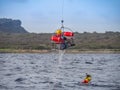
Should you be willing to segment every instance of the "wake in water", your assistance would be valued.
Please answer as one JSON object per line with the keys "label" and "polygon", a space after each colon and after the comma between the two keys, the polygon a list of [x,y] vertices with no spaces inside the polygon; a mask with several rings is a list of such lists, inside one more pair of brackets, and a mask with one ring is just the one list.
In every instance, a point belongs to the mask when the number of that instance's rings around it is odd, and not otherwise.
{"label": "wake in water", "polygon": [[[59,54],[58,59],[56,66],[55,75],[56,73],[55,77],[56,75],[56,80],[58,80],[60,78],[62,78],[60,74],[60,69],[62,66],[62,61],[65,51],[66,50],[59,50]],[[58,82],[59,82],[60,81],[58,81]]]}
{"label": "wake in water", "polygon": [[64,56],[65,50],[59,50],[59,55],[58,62],[58,66],[61,66],[62,64],[63,54]]}
{"label": "wake in water", "polygon": [[61,70],[60,70],[62,66],[62,60],[65,53],[65,50],[59,50],[57,63],[55,67],[55,73],[54,71],[55,77],[53,79],[53,84],[52,89],[57,88],[55,87],[60,87],[62,85],[60,80],[62,79],[60,78],[63,78],[61,74]]}

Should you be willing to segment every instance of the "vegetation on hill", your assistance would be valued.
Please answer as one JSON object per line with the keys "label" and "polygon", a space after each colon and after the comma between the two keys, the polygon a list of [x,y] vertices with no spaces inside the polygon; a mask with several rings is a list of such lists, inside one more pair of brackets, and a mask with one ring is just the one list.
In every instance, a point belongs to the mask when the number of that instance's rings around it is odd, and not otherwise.
{"label": "vegetation on hill", "polygon": [[[15,20],[2,18],[1,20],[0,18],[0,50],[7,49],[12,49],[19,50],[17,49],[26,50],[24,49],[31,50],[47,50],[51,49],[52,44],[51,43],[50,38],[52,34],[53,33],[42,33],[38,34],[34,33],[28,33],[21,25],[21,21],[19,20]],[[99,49],[111,49],[120,50],[120,32],[114,32],[98,33],[95,32],[93,33],[86,32],[82,33],[75,32],[75,42],[76,46],[72,47],[71,49],[83,50],[88,49],[92,50]]]}
{"label": "vegetation on hill", "polygon": [[99,33],[93,32],[95,33],[88,33],[84,32],[86,33],[76,33],[76,38],[75,36],[76,40],[76,44],[77,42],[76,49],[78,48],[79,49],[120,49],[120,32],[113,32]]}
{"label": "vegetation on hill", "polygon": [[[50,38],[52,34],[53,33],[42,33],[38,34],[32,33],[26,33],[22,34],[18,33],[0,33],[0,49],[33,49],[40,50],[51,49],[51,43]],[[81,49],[79,50],[86,49],[91,49],[89,50],[98,49],[113,49],[120,50],[120,32],[114,32],[98,33],[89,33],[87,32],[83,33],[79,33],[75,32],[75,40],[76,46],[72,47],[72,49]]]}

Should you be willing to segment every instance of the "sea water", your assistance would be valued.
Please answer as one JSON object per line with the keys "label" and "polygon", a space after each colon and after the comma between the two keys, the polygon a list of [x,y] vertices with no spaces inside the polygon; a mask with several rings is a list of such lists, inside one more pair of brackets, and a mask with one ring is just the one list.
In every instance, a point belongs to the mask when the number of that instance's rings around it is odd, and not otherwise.
{"label": "sea water", "polygon": [[[58,53],[36,54],[25,53],[21,54],[7,53],[8,54],[1,53],[0,56],[0,90],[120,90],[120,77],[119,79],[120,73],[120,54],[66,54],[64,50],[64,52],[59,51]],[[82,80],[85,78],[86,73],[90,74],[92,76],[92,80],[90,84],[86,85],[81,84]]]}

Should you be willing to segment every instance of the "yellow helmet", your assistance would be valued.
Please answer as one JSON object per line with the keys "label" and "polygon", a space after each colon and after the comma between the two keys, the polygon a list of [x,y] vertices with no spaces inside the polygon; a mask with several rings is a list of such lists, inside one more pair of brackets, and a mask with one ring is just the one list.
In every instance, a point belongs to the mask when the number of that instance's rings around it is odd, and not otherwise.
{"label": "yellow helmet", "polygon": [[85,79],[89,81],[91,81],[91,77],[86,77]]}
{"label": "yellow helmet", "polygon": [[56,33],[57,35],[62,34],[62,30],[61,29],[57,29],[59,30],[56,30]]}

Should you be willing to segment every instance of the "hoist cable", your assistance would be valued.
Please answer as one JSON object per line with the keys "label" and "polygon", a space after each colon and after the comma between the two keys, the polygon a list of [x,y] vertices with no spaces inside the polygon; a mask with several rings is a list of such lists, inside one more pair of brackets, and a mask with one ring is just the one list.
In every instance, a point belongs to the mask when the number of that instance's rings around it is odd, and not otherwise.
{"label": "hoist cable", "polygon": [[62,20],[65,18],[63,17],[64,15],[64,0],[62,0]]}
{"label": "hoist cable", "polygon": [[64,20],[63,21],[64,17],[63,19],[64,14],[63,16],[64,12],[64,0],[62,0],[62,13],[61,20],[62,18],[61,22],[61,26],[62,24],[61,28],[64,32],[64,24],[63,26]]}
{"label": "hoist cable", "polygon": [[62,17],[61,24],[61,31],[62,29],[64,33],[64,29],[67,29],[73,32],[70,28],[66,27],[65,28],[63,22],[64,24],[64,4],[65,4],[64,0],[62,0],[62,6],[61,4],[62,8],[62,14],[61,19]]}

